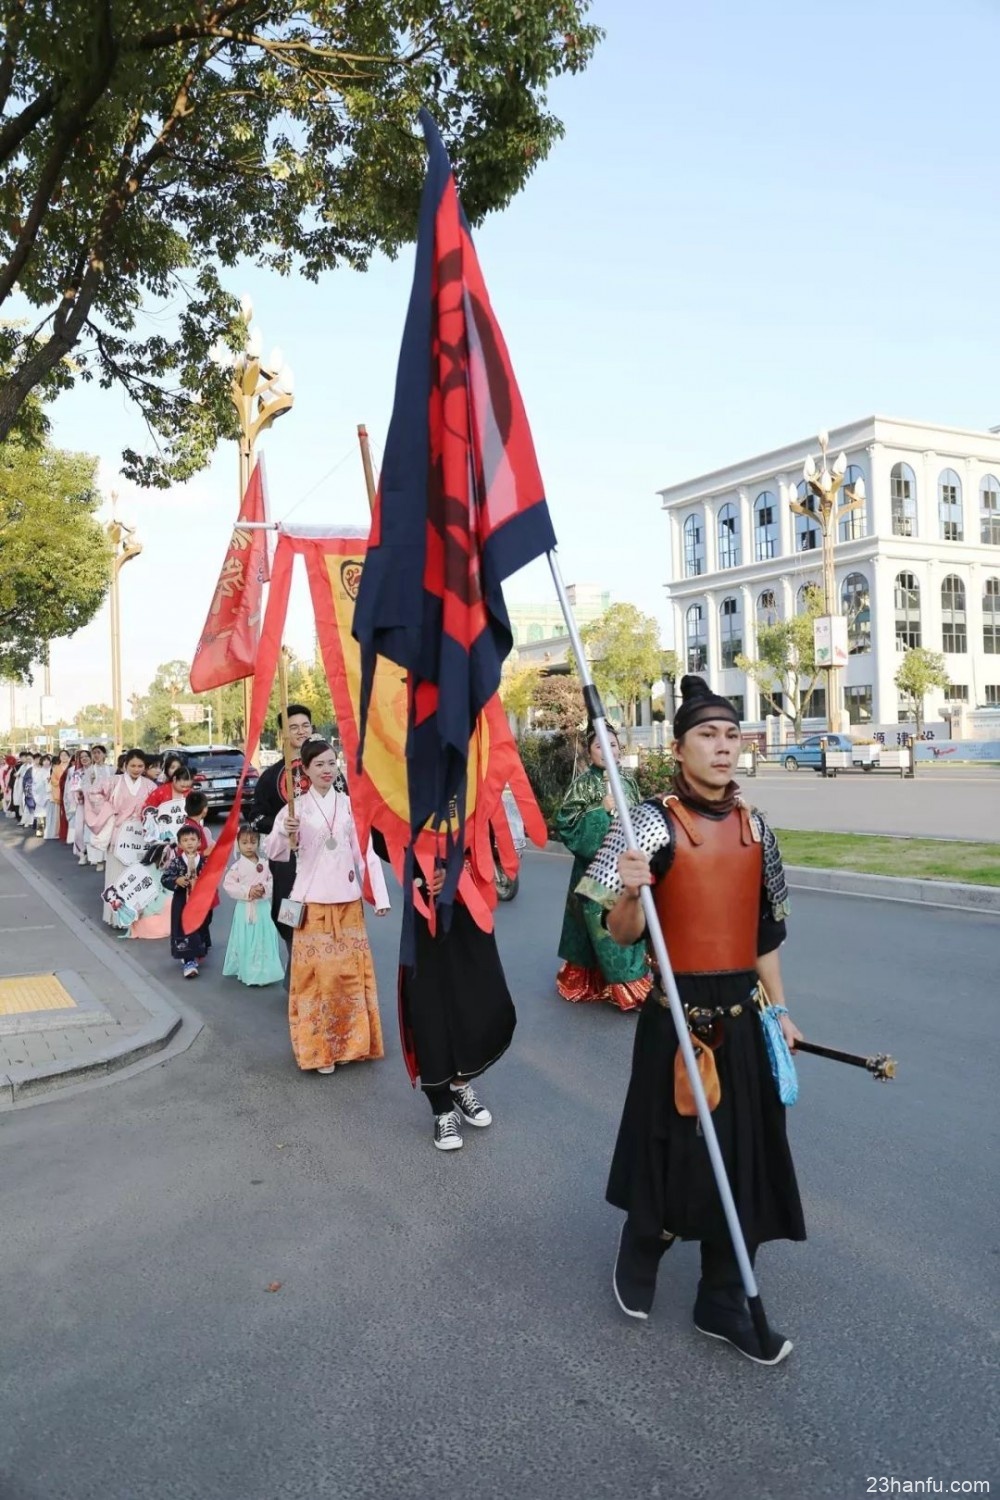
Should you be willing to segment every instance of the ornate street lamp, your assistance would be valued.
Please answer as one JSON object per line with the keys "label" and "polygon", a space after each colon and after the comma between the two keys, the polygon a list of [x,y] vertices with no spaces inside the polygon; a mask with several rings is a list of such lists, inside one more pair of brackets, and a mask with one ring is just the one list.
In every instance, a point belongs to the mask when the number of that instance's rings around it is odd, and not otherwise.
{"label": "ornate street lamp", "polygon": [[[255,445],[260,435],[294,405],[294,379],[291,367],[285,363],[281,350],[275,347],[266,361],[262,357],[263,337],[259,328],[253,325],[253,305],[249,296],[243,295],[240,305],[241,317],[247,332],[243,351],[236,355],[219,340],[210,352],[214,363],[230,375],[230,396],[237,416],[239,432],[239,501],[240,507],[253,470]],[[244,740],[248,733],[252,678],[243,681],[244,703]]]}
{"label": "ornate street lamp", "polygon": [[828,433],[824,430],[817,436],[822,455],[820,469],[810,454],[802,467],[807,493],[803,500],[790,500],[790,509],[797,514],[820,523],[823,543],[824,601],[825,621],[816,621],[829,645],[829,661],[824,664],[827,672],[826,704],[828,729],[833,732],[839,729],[842,708],[837,636],[845,628],[837,599],[834,550],[837,524],[840,518],[865,506],[866,497],[865,481],[861,476],[851,485],[844,486],[847,463],[846,453],[840,452],[831,469],[827,462]]}
{"label": "ornate street lamp", "polygon": [[110,600],[111,616],[113,739],[115,757],[122,752],[123,721],[122,702],[120,601],[119,577],[122,566],[142,551],[142,544],[134,539],[135,528],[127,525],[117,517],[117,492],[111,492],[112,515],[106,529],[112,547]]}

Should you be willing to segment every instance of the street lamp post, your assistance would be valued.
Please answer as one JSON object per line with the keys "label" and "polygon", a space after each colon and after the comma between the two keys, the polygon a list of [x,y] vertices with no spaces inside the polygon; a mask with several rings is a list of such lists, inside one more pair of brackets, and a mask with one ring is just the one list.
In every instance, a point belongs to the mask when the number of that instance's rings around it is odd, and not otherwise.
{"label": "street lamp post", "polygon": [[142,544],[134,540],[134,528],[128,526],[117,517],[117,492],[111,492],[112,517],[106,528],[112,546],[110,599],[113,730],[114,752],[116,758],[123,748],[123,714],[122,703],[120,600],[119,577],[122,566],[142,551]]}
{"label": "street lamp post", "polygon": [[[266,362],[262,358],[263,338],[259,328],[253,325],[253,303],[247,295],[241,299],[240,313],[247,332],[244,350],[235,357],[229,348],[220,342],[213,347],[212,356],[215,363],[230,374],[230,395],[237,417],[239,433],[239,500],[241,505],[253,470],[255,445],[260,435],[294,404],[292,368],[285,363],[280,349],[274,348]],[[248,735],[252,679],[248,677],[243,680],[244,712],[244,741]]]}
{"label": "street lamp post", "polygon": [[[840,452],[831,469],[827,463],[828,435],[824,430],[818,437],[821,453],[821,466],[818,470],[812,455],[806,457],[802,475],[808,489],[804,501],[794,500],[789,501],[791,511],[820,523],[823,546],[824,611],[830,623],[831,660],[827,668],[827,684],[826,699],[828,729],[832,732],[839,730],[841,710],[840,666],[836,664],[833,642],[833,620],[840,617],[837,602],[835,559],[836,526],[840,518],[864,506],[866,499],[865,481],[861,476],[851,485],[844,486],[847,463],[846,453]],[[842,487],[844,498],[837,502]]]}

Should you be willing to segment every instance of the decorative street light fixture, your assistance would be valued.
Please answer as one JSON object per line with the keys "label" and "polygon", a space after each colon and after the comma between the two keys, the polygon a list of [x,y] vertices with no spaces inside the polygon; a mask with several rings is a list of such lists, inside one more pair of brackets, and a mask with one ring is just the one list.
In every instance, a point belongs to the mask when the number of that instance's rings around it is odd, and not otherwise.
{"label": "decorative street light fixture", "polygon": [[135,528],[128,526],[117,517],[117,492],[111,492],[111,519],[106,528],[112,546],[110,603],[111,611],[112,679],[113,730],[114,752],[116,758],[124,747],[122,742],[123,734],[120,603],[119,576],[122,566],[142,551],[142,544],[134,540]]}
{"label": "decorative street light fixture", "polygon": [[823,431],[817,435],[822,457],[819,470],[811,454],[804,461],[803,476],[808,491],[802,500],[789,500],[789,506],[794,513],[819,522],[823,540],[824,616],[816,621],[817,662],[827,670],[826,706],[828,731],[840,729],[842,710],[840,679],[840,667],[847,655],[846,620],[838,608],[834,552],[837,522],[846,515],[865,506],[866,492],[863,476],[845,487],[844,481],[848,466],[846,454],[841,452],[830,469],[827,461],[828,433]]}
{"label": "decorative street light fixture", "polygon": [[[237,416],[239,431],[239,502],[241,506],[253,470],[255,445],[260,435],[294,404],[294,379],[291,367],[285,363],[281,350],[275,347],[266,361],[262,359],[263,337],[259,328],[253,325],[253,303],[248,295],[241,297],[240,314],[247,332],[243,351],[236,355],[220,340],[211,349],[211,357],[216,366],[230,374],[230,396]],[[248,733],[252,677],[243,681],[244,703],[244,739]]]}

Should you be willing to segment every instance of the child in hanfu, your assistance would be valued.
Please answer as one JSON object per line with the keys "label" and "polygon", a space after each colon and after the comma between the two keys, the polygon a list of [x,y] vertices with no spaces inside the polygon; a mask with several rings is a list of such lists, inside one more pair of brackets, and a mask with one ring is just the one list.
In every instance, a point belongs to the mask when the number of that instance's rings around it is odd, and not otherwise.
{"label": "child in hanfu", "polygon": [[239,829],[237,857],[226,873],[223,883],[224,890],[236,903],[223,970],[223,976],[234,976],[250,987],[281,982],[284,972],[278,933],[271,916],[272,877],[267,860],[260,854],[258,833],[247,824]]}
{"label": "child in hanfu", "polygon": [[[162,886],[173,893],[171,907],[171,956],[183,963],[183,978],[195,979],[199,976],[200,965],[211,946],[209,930],[212,914],[210,910],[199,928],[189,935],[183,929],[183,915],[187,900],[205,866],[205,834],[195,823],[181,827],[177,837],[177,853],[161,874]],[[213,907],[219,903],[217,895],[213,902]]]}
{"label": "child in hanfu", "polygon": [[159,788],[147,798],[142,814],[143,833],[146,845],[141,864],[150,871],[155,882],[157,893],[131,928],[131,937],[138,939],[164,939],[171,935],[171,895],[163,886],[161,876],[177,852],[176,841],[180,828],[191,821],[186,814],[186,799],[190,792],[191,775],[186,767],[180,767],[170,785],[167,798],[159,798]]}

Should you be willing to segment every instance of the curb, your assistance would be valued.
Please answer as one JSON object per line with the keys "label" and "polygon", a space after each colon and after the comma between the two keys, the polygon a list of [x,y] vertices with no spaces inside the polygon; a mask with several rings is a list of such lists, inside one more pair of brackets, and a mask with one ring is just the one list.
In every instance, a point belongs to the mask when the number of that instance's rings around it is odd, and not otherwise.
{"label": "curb", "polygon": [[54,1064],[46,1071],[28,1067],[12,1068],[0,1076],[0,1105],[26,1101],[33,1096],[105,1076],[129,1068],[166,1048],[185,1025],[185,1047],[196,1038],[203,1024],[200,1018],[186,1007],[183,1016],[175,1006],[168,991],[127,955],[110,947],[99,926],[68,904],[66,898],[56,893],[50,882],[30,868],[28,861],[2,841],[0,851],[27,884],[86,948],[118,979],[149,1014],[149,1022],[120,1042],[96,1051],[85,1063],[71,1059]]}
{"label": "curb", "polygon": [[790,888],[821,891],[826,893],[895,901],[955,910],[973,911],[989,915],[1000,915],[1000,887],[889,876],[833,869],[786,866],[786,874]]}
{"label": "curb", "polygon": [[[785,871],[789,887],[793,889],[814,890],[829,894],[895,901],[954,910],[972,911],[988,915],[1000,915],[1000,887],[880,875],[835,869],[785,865]],[[571,857],[559,841],[549,840],[541,852]]]}

